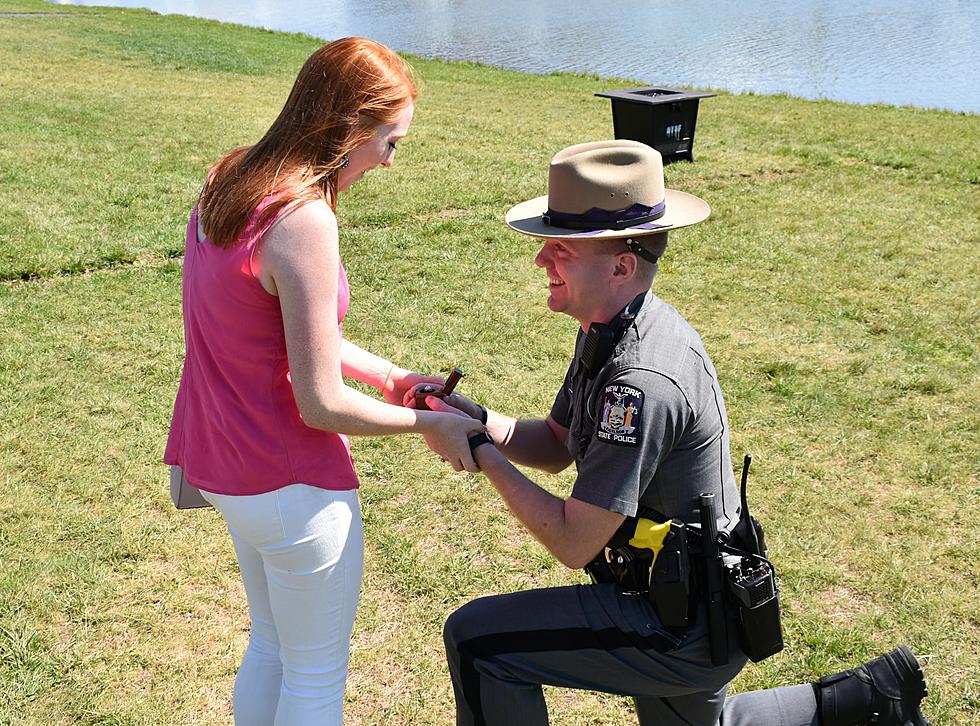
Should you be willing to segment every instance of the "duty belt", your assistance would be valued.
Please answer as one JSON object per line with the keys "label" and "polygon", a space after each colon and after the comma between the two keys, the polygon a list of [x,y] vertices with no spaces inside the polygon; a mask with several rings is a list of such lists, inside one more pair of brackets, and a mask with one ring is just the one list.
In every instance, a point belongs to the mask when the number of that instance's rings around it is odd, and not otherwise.
{"label": "duty belt", "polygon": [[615,582],[625,594],[643,594],[649,598],[663,626],[672,629],[687,628],[691,623],[697,603],[705,603],[712,664],[722,665],[728,662],[728,623],[730,615],[737,617],[739,644],[751,660],[758,662],[783,649],[778,592],[773,564],[767,559],[762,526],[749,515],[746,493],[746,478],[751,458],[747,456],[743,470],[740,520],[731,533],[718,534],[714,494],[703,493],[697,497],[701,527],[669,519],[652,510],[641,510],[636,517],[627,518],[604,549],[585,569],[594,583]]}

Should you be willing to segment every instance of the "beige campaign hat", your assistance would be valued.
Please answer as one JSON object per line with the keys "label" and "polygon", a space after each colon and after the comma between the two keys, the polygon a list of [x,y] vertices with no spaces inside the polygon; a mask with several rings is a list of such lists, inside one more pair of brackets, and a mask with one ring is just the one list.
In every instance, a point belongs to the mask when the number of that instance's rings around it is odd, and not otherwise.
{"label": "beige campaign hat", "polygon": [[605,239],[630,238],[653,234],[696,224],[706,219],[711,212],[708,204],[696,196],[675,190],[665,189],[662,158],[659,152],[643,143],[629,140],[614,140],[577,144],[559,151],[550,161],[548,194],[516,205],[507,212],[505,221],[512,229],[528,235],[545,238],[584,238]]}

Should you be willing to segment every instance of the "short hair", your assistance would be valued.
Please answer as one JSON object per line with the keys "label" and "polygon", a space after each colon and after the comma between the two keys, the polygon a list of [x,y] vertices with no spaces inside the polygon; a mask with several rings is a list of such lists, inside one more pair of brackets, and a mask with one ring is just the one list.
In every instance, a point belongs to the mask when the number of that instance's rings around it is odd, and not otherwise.
{"label": "short hair", "polygon": [[623,242],[631,241],[653,256],[658,261],[652,261],[635,253],[639,272],[649,275],[651,285],[659,269],[659,260],[665,252],[668,245],[668,232],[664,231],[651,235],[628,239]]}

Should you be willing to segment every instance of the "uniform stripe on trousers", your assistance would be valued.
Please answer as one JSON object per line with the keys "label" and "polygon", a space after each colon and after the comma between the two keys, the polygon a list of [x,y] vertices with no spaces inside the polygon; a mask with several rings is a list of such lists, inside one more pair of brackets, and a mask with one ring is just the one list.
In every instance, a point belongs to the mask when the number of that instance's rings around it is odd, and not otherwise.
{"label": "uniform stripe on trousers", "polygon": [[629,635],[614,627],[598,631],[586,627],[552,630],[520,631],[482,635],[461,642],[456,646],[460,656],[460,670],[461,684],[467,703],[473,712],[477,726],[487,726],[483,713],[479,673],[475,667],[475,660],[507,653],[578,651],[592,649],[610,651],[622,648],[653,650],[664,653],[676,648],[679,642],[665,633],[655,632],[649,636]]}

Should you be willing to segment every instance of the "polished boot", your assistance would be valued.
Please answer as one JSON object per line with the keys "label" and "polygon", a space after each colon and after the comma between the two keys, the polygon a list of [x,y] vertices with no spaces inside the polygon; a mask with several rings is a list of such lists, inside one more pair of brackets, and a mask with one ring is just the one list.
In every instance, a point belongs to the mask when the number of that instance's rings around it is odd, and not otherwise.
{"label": "polished boot", "polygon": [[822,726],[857,726],[862,725],[885,726],[931,726],[920,710],[920,702],[928,693],[921,667],[912,652],[905,644],[896,649],[878,657],[859,667],[821,678],[814,686],[820,710]]}

